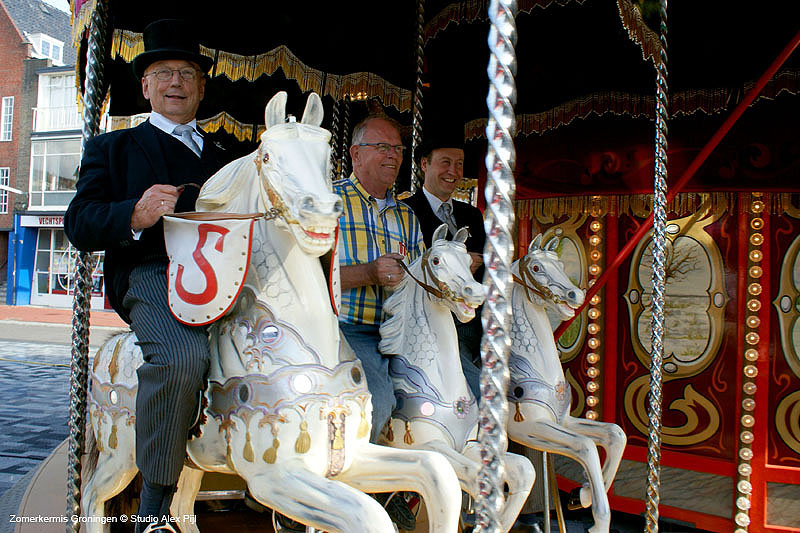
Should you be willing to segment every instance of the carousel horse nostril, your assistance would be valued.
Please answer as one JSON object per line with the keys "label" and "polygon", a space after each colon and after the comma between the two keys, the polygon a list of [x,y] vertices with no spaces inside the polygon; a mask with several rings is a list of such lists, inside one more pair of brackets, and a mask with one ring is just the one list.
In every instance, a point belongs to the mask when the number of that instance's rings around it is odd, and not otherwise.
{"label": "carousel horse nostril", "polygon": [[306,213],[313,212],[315,205],[313,197],[308,195],[301,198],[299,203],[300,211]]}

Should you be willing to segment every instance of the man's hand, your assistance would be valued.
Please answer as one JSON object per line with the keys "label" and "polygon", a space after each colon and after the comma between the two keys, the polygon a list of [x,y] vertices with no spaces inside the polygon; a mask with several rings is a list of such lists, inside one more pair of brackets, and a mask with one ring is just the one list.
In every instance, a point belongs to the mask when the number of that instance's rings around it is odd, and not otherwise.
{"label": "man's hand", "polygon": [[483,265],[483,255],[473,252],[468,252],[472,260],[470,265],[470,269],[473,274],[476,272],[478,268]]}
{"label": "man's hand", "polygon": [[393,287],[399,283],[403,278],[405,274],[396,260],[403,260],[404,256],[397,253],[390,253],[379,257],[375,260],[369,263],[345,266],[341,266],[340,270],[341,286],[342,290],[346,290],[357,287],[373,285],[379,285]]}
{"label": "man's hand", "polygon": [[156,184],[146,190],[135,206],[131,218],[131,230],[138,231],[151,227],[156,224],[162,215],[173,213],[175,205],[183,188],[170,185],[160,184]]}
{"label": "man's hand", "polygon": [[405,257],[400,254],[396,253],[390,253],[379,257],[369,264],[373,265],[374,277],[374,284],[392,287],[396,286],[403,278],[405,273],[401,266],[397,262],[398,260],[402,261]]}

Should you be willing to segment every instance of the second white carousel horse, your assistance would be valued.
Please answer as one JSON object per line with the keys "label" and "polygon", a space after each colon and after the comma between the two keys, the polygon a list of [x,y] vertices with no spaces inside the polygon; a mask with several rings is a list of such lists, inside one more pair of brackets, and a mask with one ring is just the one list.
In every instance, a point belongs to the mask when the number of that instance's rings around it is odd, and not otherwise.
{"label": "second white carousel horse", "polygon": [[[328,179],[330,133],[319,127],[322,121],[322,100],[311,93],[301,122],[285,121],[286,93],[279,93],[269,101],[265,114],[267,128],[256,151],[225,166],[204,185],[197,204],[199,210],[227,213],[272,213],[254,222],[244,285],[228,313],[210,327],[211,360],[201,434],[187,443],[188,457],[171,510],[175,518],[193,514],[193,506],[204,471],[239,474],[246,482],[250,493],[257,501],[311,527],[330,532],[394,532],[394,527],[382,506],[365,492],[417,491],[424,497],[433,531],[455,532],[461,500],[458,481],[449,464],[436,453],[395,449],[369,444],[371,400],[361,366],[346,343],[341,343],[331,295],[319,258],[334,246],[334,237],[342,206]],[[103,516],[104,502],[122,490],[134,476],[134,407],[137,383],[135,370],[143,361],[131,333],[111,339],[97,354],[92,369],[89,408],[98,454],[95,468],[90,468],[83,501],[84,515]],[[183,531],[198,531],[195,524],[177,521]],[[102,525],[87,523],[88,533],[100,532]],[[244,275],[232,268],[218,277]]]}
{"label": "second white carousel horse", "polygon": [[[523,445],[539,450],[563,455],[575,460],[583,467],[588,479],[577,495],[582,507],[591,507],[595,523],[589,531],[593,533],[608,532],[610,523],[610,511],[607,492],[617,472],[627,440],[624,431],[615,424],[574,417],[570,415],[571,392],[564,373],[545,307],[555,310],[563,320],[571,317],[584,300],[584,291],[573,284],[566,274],[556,252],[559,242],[555,237],[542,246],[542,236],[538,234],[530,244],[527,255],[513,263],[512,270],[515,280],[512,292],[512,342],[509,365],[511,373],[507,400],[516,407],[514,415],[509,417],[507,431],[510,439]],[[606,461],[601,467],[597,445],[606,449]]]}
{"label": "second white carousel horse", "polygon": [[[474,280],[469,267],[471,259],[464,244],[469,234],[466,228],[459,230],[452,241],[446,240],[447,226],[442,224],[433,234],[431,247],[408,267],[408,274],[384,303],[384,310],[388,316],[380,328],[382,339],[378,347],[383,354],[391,354],[390,371],[394,386],[397,406],[382,434],[382,442],[395,447],[437,451],[449,460],[455,470],[464,491],[478,498],[478,477],[481,461],[478,440],[478,405],[468,386],[462,369],[453,314],[462,322],[470,321],[485,298],[484,286]],[[505,481],[509,488],[499,526],[502,531],[510,530],[527,498],[534,480],[535,472],[528,458],[506,452],[503,458],[506,472]]]}

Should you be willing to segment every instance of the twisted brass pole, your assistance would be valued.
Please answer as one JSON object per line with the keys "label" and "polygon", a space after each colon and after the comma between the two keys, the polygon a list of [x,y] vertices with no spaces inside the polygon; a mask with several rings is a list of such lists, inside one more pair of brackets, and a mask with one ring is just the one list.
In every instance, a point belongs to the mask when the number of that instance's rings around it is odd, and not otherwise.
{"label": "twisted brass pole", "polygon": [[475,532],[498,532],[500,527],[500,513],[504,505],[503,489],[505,473],[502,455],[507,449],[506,427],[508,414],[507,390],[509,377],[508,356],[511,341],[508,334],[511,320],[510,302],[512,283],[510,270],[513,253],[512,229],[514,224],[513,204],[515,189],[513,173],[515,154],[513,139],[515,124],[514,106],[516,99],[515,75],[516,69],[515,45],[516,39],[515,16],[518,8],[514,0],[492,0],[489,6],[490,29],[488,39],[490,58],[487,70],[490,81],[487,102],[489,117],[486,132],[488,143],[486,161],[487,172],[485,225],[487,237],[484,258],[486,269],[484,284],[489,286],[482,316],[484,335],[481,346],[482,369],[481,374],[481,398],[479,414],[479,434],[482,465],[479,474],[479,497],[477,501]]}
{"label": "twisted brass pole", "polygon": [[338,178],[339,171],[338,167],[339,161],[340,148],[343,143],[343,140],[341,134],[339,117],[341,104],[339,100],[336,100],[333,107],[332,114],[331,139],[331,180],[334,181]]}
{"label": "twisted brass pole", "polygon": [[[88,364],[91,281],[94,259],[90,253],[80,252],[76,259],[74,285],[72,345],[71,357],[69,439],[68,446],[68,470],[66,512],[68,517],[80,516],[82,455],[84,451]],[[82,149],[88,140],[98,133],[106,85],[104,81],[104,56],[108,34],[108,6],[106,0],[99,0],[96,4],[89,31],[85,86],[83,96],[84,105],[83,110]],[[69,520],[66,529],[70,533],[78,533],[81,522]]]}
{"label": "twisted brass pole", "polygon": [[424,27],[424,0],[417,0],[417,25],[416,54],[416,83],[413,104],[411,162],[411,176],[409,190],[409,194],[413,195],[416,191],[418,183],[422,183],[422,179],[421,170],[417,161],[417,149],[422,141],[422,137],[423,83],[422,79],[423,69],[424,47],[423,35]]}
{"label": "twisted brass pole", "polygon": [[650,367],[650,384],[648,416],[649,420],[648,437],[648,467],[646,517],[646,531],[654,533],[658,531],[658,510],[660,495],[660,467],[662,400],[662,368],[663,354],[665,281],[666,257],[666,210],[668,89],[667,84],[667,0],[660,0],[660,17],[661,63],[657,65],[656,92],[655,176],[654,181],[652,250],[653,260],[652,282],[653,286],[651,334],[652,345]]}
{"label": "twisted brass pole", "polygon": [[345,95],[341,102],[341,106],[343,110],[342,137],[342,149],[339,162],[339,179],[343,179],[349,176],[349,167],[348,162],[349,158],[348,141],[350,133],[350,99],[349,95]]}

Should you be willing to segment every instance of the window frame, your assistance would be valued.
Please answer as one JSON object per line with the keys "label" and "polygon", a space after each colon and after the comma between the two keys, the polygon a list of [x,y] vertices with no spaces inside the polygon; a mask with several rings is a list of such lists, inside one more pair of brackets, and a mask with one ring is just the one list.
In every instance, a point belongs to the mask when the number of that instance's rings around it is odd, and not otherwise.
{"label": "window frame", "polygon": [[5,142],[9,142],[13,140],[13,134],[14,96],[7,96],[2,98],[2,103],[0,103],[0,141]]}

